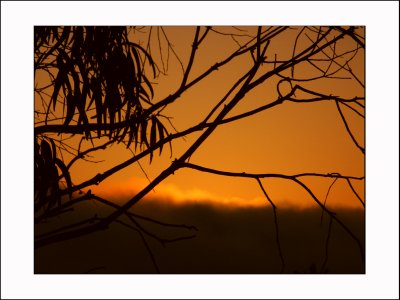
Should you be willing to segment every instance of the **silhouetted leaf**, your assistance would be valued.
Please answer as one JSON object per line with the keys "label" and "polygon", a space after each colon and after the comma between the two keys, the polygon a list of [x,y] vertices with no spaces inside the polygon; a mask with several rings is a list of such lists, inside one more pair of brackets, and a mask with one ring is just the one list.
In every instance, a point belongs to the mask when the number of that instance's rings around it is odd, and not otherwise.
{"label": "silhouetted leaf", "polygon": [[34,29],[34,39],[35,43],[34,48],[35,54],[43,44],[45,41],[47,35],[46,30],[47,32],[47,27],[45,26],[35,26]]}
{"label": "silhouetted leaf", "polygon": [[[118,141],[116,142],[120,143],[123,140],[127,133],[130,127],[131,126],[127,125],[123,128],[122,133],[121,135],[118,135]],[[128,145],[127,148],[129,147]]]}
{"label": "silhouetted leaf", "polygon": [[85,114],[84,109],[84,103],[82,103],[82,96],[80,88],[80,84],[79,77],[76,73],[73,73],[74,87],[74,92],[73,96],[75,99],[76,107],[77,105],[80,114]]}
{"label": "silhouetted leaf", "polygon": [[83,81],[82,88],[82,99],[83,105],[85,108],[86,101],[86,97],[89,95],[90,98],[90,86],[89,77],[84,62],[82,61],[82,57],[80,57],[75,60],[77,65],[78,65],[79,71],[81,75]]}
{"label": "silhouetted leaf", "polygon": [[[102,117],[103,111],[102,96],[103,96],[101,88],[101,83],[96,77],[92,77],[91,80],[91,85],[93,93],[92,94],[92,100],[91,102],[95,101],[96,114],[97,122],[97,126],[100,128],[102,123]],[[99,138],[100,134],[101,134],[100,129],[97,130],[98,136]],[[89,104],[89,108],[90,106],[92,104]]]}
{"label": "silhouetted leaf", "polygon": [[[138,44],[131,42],[128,43],[135,48],[137,48],[141,50],[147,58],[151,67],[152,67],[153,75],[155,76],[156,71],[155,70],[155,66],[154,62],[152,58],[143,47]],[[134,53],[137,51],[133,51]]]}
{"label": "silhouetted leaf", "polygon": [[[72,93],[71,83],[70,83],[68,75],[67,76],[68,71],[66,71],[66,73],[64,75],[63,81],[63,85],[62,85],[64,97],[65,97],[69,94],[67,93]],[[64,102],[64,107],[65,105],[65,100]]]}
{"label": "silhouetted leaf", "polygon": [[52,162],[53,161],[52,152],[51,148],[48,142],[43,139],[41,143],[41,154],[44,159],[46,164],[48,164]]}
{"label": "silhouetted leaf", "polygon": [[[57,204],[60,205],[61,203],[61,197],[60,190],[58,184],[58,180],[55,180],[50,182],[50,186],[49,187],[50,191],[50,195],[48,198],[48,202],[47,209],[49,209],[53,207]],[[55,165],[52,165],[52,169],[53,171],[52,173],[53,177],[51,178],[58,178],[58,171]]]}
{"label": "silhouetted leaf", "polygon": [[66,181],[67,185],[68,193],[70,201],[72,197],[72,183],[69,172],[66,166],[65,165],[60,159],[56,158],[55,160],[55,164],[59,167],[62,172],[62,174],[64,177]]}
{"label": "silhouetted leaf", "polygon": [[65,46],[69,45],[68,44],[69,39],[71,30],[71,27],[69,26],[64,26],[62,36],[62,41],[63,41]]}
{"label": "silhouetted leaf", "polygon": [[[132,80],[131,81],[130,83],[133,85],[131,87],[132,89],[135,84],[136,78],[136,70],[134,62],[132,56],[131,52],[128,52],[127,55],[127,68],[130,73],[128,79]],[[139,66],[138,67],[139,69]]]}
{"label": "silhouetted leaf", "polygon": [[72,45],[71,54],[72,52],[72,57],[77,58],[79,58],[80,54],[80,50],[83,42],[83,27],[81,26],[77,26],[74,32],[74,37],[75,37],[74,41]]}
{"label": "silhouetted leaf", "polygon": [[55,110],[57,101],[58,94],[63,82],[63,79],[64,75],[59,71],[56,78],[55,77],[54,84],[54,88],[52,96],[50,100],[50,104],[52,101],[53,105],[53,110]]}
{"label": "silhouetted leaf", "polygon": [[143,75],[143,78],[150,91],[151,95],[151,98],[148,100],[151,100],[154,96],[154,92],[151,84],[145,75]]}
{"label": "silhouetted leaf", "polygon": [[50,139],[52,150],[52,156],[53,162],[54,162],[57,156],[55,143],[54,143],[53,139]]}
{"label": "silhouetted leaf", "polygon": [[35,160],[40,154],[40,147],[37,141],[37,138],[35,138],[34,147],[34,152]]}
{"label": "silhouetted leaf", "polygon": [[[108,109],[109,120],[109,124],[111,125],[111,129],[114,124],[115,114],[115,107],[112,102],[113,100],[112,95],[110,95],[110,92],[106,94],[105,99],[104,105],[105,107],[103,111],[104,121],[105,125],[107,122],[107,111]],[[109,133],[109,137],[111,138],[112,130],[110,129]]]}
{"label": "silhouetted leaf", "polygon": [[[150,133],[150,147],[154,147],[154,146],[156,143],[157,124],[157,120],[155,116],[153,116],[152,119],[152,123]],[[152,161],[153,155],[153,151],[151,151],[150,154],[150,164]]]}
{"label": "silhouetted leaf", "polygon": [[113,105],[114,109],[116,112],[118,116],[118,117],[117,121],[120,122],[121,120],[121,114],[122,102],[120,93],[117,87],[115,87],[115,89],[113,92]]}
{"label": "silhouetted leaf", "polygon": [[141,142],[145,144],[147,147],[148,149],[149,145],[147,138],[147,120],[142,120],[141,125]]}
{"label": "silhouetted leaf", "polygon": [[[85,125],[84,128],[85,135],[87,139],[90,137],[90,133],[87,125],[89,124],[88,119],[86,114],[85,105],[85,99],[83,99],[80,88],[80,83],[78,74],[77,74],[75,70],[71,71],[73,77],[74,83],[74,95],[73,95],[75,107],[77,107],[79,112],[78,125],[82,123]],[[68,63],[72,64],[72,63],[69,59]],[[71,66],[70,64],[70,68],[74,66],[73,65]]]}
{"label": "silhouetted leaf", "polygon": [[69,81],[68,74],[71,70],[72,73],[70,74],[74,75],[75,71],[74,70],[74,66],[64,49],[60,48],[58,48],[59,55],[57,57],[58,64],[62,77],[62,84],[64,92],[64,95],[68,94],[72,92],[71,85]]}
{"label": "silhouetted leaf", "polygon": [[86,55],[86,60],[90,60],[93,53],[92,54],[93,47],[93,43],[94,29],[92,26],[89,26],[85,27],[86,31],[86,35],[85,40],[83,46],[84,51]]}
{"label": "silhouetted leaf", "polygon": [[[132,141],[134,137],[136,141],[137,139],[137,128],[133,119],[132,118],[130,126],[129,135],[127,146],[128,148],[132,142]],[[136,150],[136,145],[135,148]]]}
{"label": "silhouetted leaf", "polygon": [[66,98],[67,107],[67,111],[64,123],[64,125],[68,125],[71,121],[74,115],[75,109],[76,108],[75,97],[74,97],[70,94],[68,94]]}
{"label": "silhouetted leaf", "polygon": [[59,92],[61,86],[64,86],[66,80],[66,72],[63,60],[62,55],[58,55],[56,59],[56,64],[59,71],[54,81],[54,87],[52,96],[49,102],[53,102],[53,110],[55,110],[56,106],[56,104]]}
{"label": "silhouetted leaf", "polygon": [[141,63],[139,55],[136,50],[135,48],[131,48],[131,52],[133,55],[134,56],[137,69],[137,73],[136,76],[139,83],[141,80],[142,71],[140,65],[141,67]]}
{"label": "silhouetted leaf", "polygon": [[139,132],[140,124],[138,121],[137,124],[135,128],[135,151],[136,151],[139,141]]}
{"label": "silhouetted leaf", "polygon": [[87,107],[87,110],[89,110],[94,102],[95,98],[95,94],[97,87],[96,77],[92,76],[90,80],[89,86],[89,90],[93,91],[92,92],[92,97],[90,99],[89,103]]}
{"label": "silhouetted leaf", "polygon": [[139,86],[139,95],[140,95],[139,97],[147,103],[151,105],[151,102],[148,100],[150,100],[149,96],[146,91],[142,86]]}
{"label": "silhouetted leaf", "polygon": [[[158,123],[158,128],[160,141],[163,141],[164,139],[164,131],[165,129],[163,125],[159,120]],[[161,143],[159,153],[161,155],[163,147],[163,143]]]}

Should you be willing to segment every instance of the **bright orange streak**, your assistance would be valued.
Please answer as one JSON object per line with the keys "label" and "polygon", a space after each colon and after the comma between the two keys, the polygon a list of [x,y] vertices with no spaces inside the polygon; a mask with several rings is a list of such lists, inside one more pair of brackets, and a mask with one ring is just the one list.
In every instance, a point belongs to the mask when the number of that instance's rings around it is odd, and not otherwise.
{"label": "bright orange streak", "polygon": [[[173,184],[165,183],[161,183],[141,201],[162,202],[175,205],[196,204],[204,204],[212,206],[222,207],[226,209],[233,208],[253,208],[270,206],[264,195],[257,196],[252,198],[245,199],[238,197],[230,197],[218,195],[199,188],[182,189]],[[92,189],[94,193],[120,204],[123,204],[148,184],[147,180],[143,178],[132,178],[124,182],[121,181],[117,183],[113,182],[105,182],[101,185]],[[317,204],[310,198],[306,194],[291,198],[282,198],[275,196],[273,192],[269,194],[275,204],[278,208],[287,208],[299,210],[311,208],[316,208]],[[339,186],[335,193],[347,195],[344,199],[333,195],[334,191],[332,188],[332,199],[327,201],[328,208],[345,208],[352,209],[363,208],[356,199],[349,199],[349,193],[343,192]],[[323,198],[319,197],[320,202],[324,202],[325,193]]]}

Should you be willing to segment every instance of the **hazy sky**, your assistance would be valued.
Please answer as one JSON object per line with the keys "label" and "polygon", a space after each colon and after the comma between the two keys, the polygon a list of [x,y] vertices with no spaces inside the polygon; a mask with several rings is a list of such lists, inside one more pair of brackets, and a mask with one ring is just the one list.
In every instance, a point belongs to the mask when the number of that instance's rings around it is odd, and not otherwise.
{"label": "hazy sky", "polygon": [[[364,176],[364,157],[348,135],[333,102],[324,101],[315,103],[285,103],[247,118],[217,128],[192,156],[189,162],[221,170],[241,172],[293,174],[307,172],[325,173],[336,172],[343,175]],[[158,193],[166,193],[176,199],[212,199],[216,201],[262,205],[265,200],[255,180],[217,176],[188,169],[181,169],[162,183],[154,190]],[[179,132],[200,122],[229,89],[235,81],[247,71],[252,62],[250,54],[234,60],[185,93],[164,111]],[[222,60],[237,49],[236,42],[229,36],[210,32],[196,54],[190,79]],[[123,193],[129,198],[148,182],[137,163],[111,176],[97,187],[91,187],[93,191],[106,194]],[[99,151],[93,159],[105,161],[102,163],[77,163],[71,170],[75,185],[131,157],[131,153],[121,144],[112,147],[106,151]],[[296,207],[315,206],[314,202],[299,188],[293,183],[282,180],[271,179],[263,181],[268,189],[272,198],[278,205]],[[314,82],[299,82],[302,86],[320,92],[350,98],[364,95],[364,89],[354,80],[334,79],[321,79]],[[194,133],[186,138],[173,141],[172,158],[166,146],[161,157],[155,156],[151,166],[147,157],[139,161],[150,179],[154,178],[177,157],[181,155],[198,137],[200,133]],[[228,116],[232,116],[267,104],[277,98],[276,84],[279,78],[271,78],[246,96]],[[170,50],[167,76],[161,75],[152,81],[155,92],[154,102],[158,102],[177,89],[182,77],[182,69]],[[163,27],[176,53],[186,67],[195,30],[193,26]],[[300,27],[295,27],[272,40],[267,53],[267,59],[284,59],[292,56],[293,46]],[[344,180],[338,180],[332,189],[329,201],[333,205],[361,207]],[[160,28],[153,26],[150,40],[151,54],[162,69],[158,38],[159,34],[164,63],[168,54],[166,41]],[[364,120],[347,109],[342,108],[360,145],[364,146]],[[364,50],[360,49],[350,65],[354,73],[360,78],[364,78]],[[324,198],[332,180],[306,180],[320,198]],[[215,27],[218,32],[255,35],[258,27],[244,27],[239,30],[227,27]],[[147,27],[133,34],[133,40],[145,46],[151,30]],[[306,64],[295,69],[295,77],[306,78],[315,73],[315,69]],[[338,54],[354,47],[354,41],[346,37],[336,49]],[[352,181],[353,185],[363,198],[364,181]],[[309,42],[304,34],[297,42],[297,52]],[[237,36],[237,41],[245,41],[249,37]],[[349,73],[339,72],[336,76],[349,76]],[[165,121],[165,125],[173,133],[172,127]],[[267,65],[264,70],[272,67]],[[332,66],[333,71],[338,66]]]}

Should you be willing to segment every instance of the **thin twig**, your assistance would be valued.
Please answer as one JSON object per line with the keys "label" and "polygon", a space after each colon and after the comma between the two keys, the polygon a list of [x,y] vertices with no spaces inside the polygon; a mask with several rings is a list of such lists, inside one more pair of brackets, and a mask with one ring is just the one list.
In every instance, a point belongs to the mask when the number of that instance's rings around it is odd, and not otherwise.
{"label": "thin twig", "polygon": [[252,179],[261,178],[277,178],[288,179],[304,177],[315,177],[338,178],[346,178],[358,180],[363,180],[365,177],[358,177],[352,176],[342,175],[338,173],[329,173],[325,174],[319,173],[300,173],[292,175],[288,175],[273,173],[257,173],[237,172],[233,172],[223,171],[205,167],[198,165],[190,163],[183,163],[182,166],[183,167],[189,168],[204,172],[220,175],[237,177],[254,178]]}
{"label": "thin twig", "polygon": [[[308,187],[308,186],[299,180],[298,177],[305,176],[311,176],[311,174],[300,174],[291,176],[279,174],[254,174],[242,172],[230,172],[217,170],[203,167],[189,163],[182,163],[180,167],[185,167],[195,169],[204,172],[211,173],[219,175],[235,177],[241,177],[257,179],[258,178],[279,178],[291,180],[301,186],[324,211],[330,216],[352,237],[359,247],[360,252],[363,262],[365,259],[364,248],[360,240],[355,235],[341,220],[336,217],[335,213],[334,213],[325,207]],[[328,177],[351,178],[356,178],[349,176],[343,176],[337,173],[333,173],[329,174],[314,174],[313,176],[317,176]],[[357,179],[363,179],[363,177]]]}
{"label": "thin twig", "polygon": [[343,33],[344,31],[348,35],[355,41],[363,48],[365,48],[365,46],[364,42],[362,42],[354,32],[355,31],[347,32],[346,31],[346,30],[339,26],[336,26],[338,27],[334,27]]}
{"label": "thin twig", "polygon": [[95,216],[88,218],[79,222],[74,223],[69,225],[64,226],[48,232],[38,235],[35,236],[35,239],[41,239],[50,236],[54,235],[57,233],[59,233],[67,230],[70,229],[81,226],[88,223],[92,223],[97,220],[97,216],[95,214]]}
{"label": "thin twig", "polygon": [[[356,114],[363,118],[364,118],[366,117],[354,108],[345,102],[339,102],[355,112]],[[355,100],[354,102],[356,102]]]}
{"label": "thin twig", "polygon": [[[296,37],[295,42],[293,48],[292,55],[292,59],[294,58],[297,44],[299,38],[301,34],[304,30],[307,27],[303,27],[300,31]],[[291,69],[291,74],[293,78],[294,76],[294,70],[295,66],[293,65]]]}
{"label": "thin twig", "polygon": [[347,131],[349,135],[353,141],[355,145],[359,148],[362,153],[365,154],[365,149],[359,145],[352,133],[343,114],[340,107],[339,102],[340,101],[335,101],[337,109],[341,117]]}
{"label": "thin twig", "polygon": [[257,181],[261,189],[266,197],[268,201],[271,205],[273,210],[274,215],[275,233],[276,241],[281,261],[281,271],[279,272],[283,273],[284,271],[285,266],[285,262],[282,250],[280,241],[279,232],[278,222],[276,208],[275,204],[274,204],[268,195],[262,184],[261,180],[258,178],[256,178]]}
{"label": "thin twig", "polygon": [[[329,187],[327,191],[327,193],[325,197],[324,204],[323,204],[326,208],[326,203],[331,189],[337,180],[339,178],[335,178]],[[320,222],[321,227],[322,225],[323,218],[324,212],[324,210],[322,210]]]}
{"label": "thin twig", "polygon": [[110,140],[105,143],[99,146],[90,148],[82,152],[80,152],[68,163],[67,168],[67,169],[71,169],[70,168],[77,160],[86,157],[84,156],[88,154],[91,152],[99,150],[105,150],[107,146],[115,142],[113,141],[115,140]]}
{"label": "thin twig", "polygon": [[143,242],[155,268],[158,274],[159,273],[160,275],[160,270],[156,261],[153,253],[146,240],[141,231],[131,225],[127,224],[124,222],[118,219],[116,219],[115,222],[127,227],[137,232],[141,238]]}
{"label": "thin twig", "polygon": [[[132,217],[144,220],[148,222],[154,223],[159,225],[168,227],[181,228],[198,231],[198,230],[195,226],[191,225],[179,224],[173,224],[164,222],[140,215],[137,214],[129,211],[128,211],[124,214],[128,215],[132,216]],[[119,209],[120,207],[119,205],[93,194],[91,194],[91,198],[97,201],[106,205],[114,208],[115,209]]]}
{"label": "thin twig", "polygon": [[329,223],[328,232],[325,244],[325,257],[323,263],[321,267],[321,273],[325,271],[326,270],[326,266],[328,261],[328,255],[329,243],[331,235],[332,225],[332,217],[330,217]]}
{"label": "thin twig", "polygon": [[351,189],[358,199],[362,205],[364,207],[365,207],[365,203],[364,202],[355,190],[351,183],[350,178],[346,178],[346,180],[348,183]]}

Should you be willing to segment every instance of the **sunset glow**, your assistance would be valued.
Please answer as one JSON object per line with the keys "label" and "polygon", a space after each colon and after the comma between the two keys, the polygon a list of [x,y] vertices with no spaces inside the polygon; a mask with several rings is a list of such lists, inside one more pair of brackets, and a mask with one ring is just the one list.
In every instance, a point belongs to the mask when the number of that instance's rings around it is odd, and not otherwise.
{"label": "sunset glow", "polygon": [[[361,273],[365,272],[365,92],[365,28],[360,26],[198,26],[35,26],[34,150],[35,158],[35,224],[36,272],[168,273],[290,273]],[[61,247],[67,241],[73,242],[62,252],[75,253],[79,243],[89,256],[94,245],[104,244],[117,258],[99,253],[92,260],[105,262],[107,267],[81,269],[81,264],[61,262],[57,268],[44,259],[57,251],[39,250],[50,245]],[[122,256],[129,254],[120,248],[136,250],[138,262],[130,266]],[[169,244],[173,250],[163,250]]]}
{"label": "sunset glow", "polygon": [[[314,103],[304,104],[289,102],[259,113],[243,120],[220,126],[191,158],[192,162],[222,170],[255,173],[278,173],[287,175],[306,172],[329,173],[333,171],[341,174],[362,177],[364,173],[364,158],[347,134],[334,104],[326,100]],[[214,74],[180,97],[165,110],[165,115],[173,117],[172,122],[175,128],[179,131],[189,128],[204,119],[209,110],[230,87],[242,71],[251,65],[251,59],[247,57],[233,59],[231,66]],[[215,176],[185,169],[177,171],[174,176],[167,178],[165,182],[175,187],[168,197],[174,199],[186,194],[192,196],[199,191],[196,199],[205,199],[209,195],[225,203],[231,199],[242,199],[240,203],[256,203],[262,205],[262,195],[253,181]],[[97,153],[93,159],[105,162],[93,164],[83,161],[78,162],[71,170],[77,183],[82,182],[95,175],[132,157],[124,145],[116,145],[106,151]],[[236,49],[236,43],[232,40],[211,32],[208,41],[199,51],[193,70],[195,76]],[[166,148],[160,157],[155,157],[151,165],[145,160],[140,161],[150,179],[154,178],[180,154],[184,152],[199,135],[196,131],[184,139],[178,139],[174,141],[172,154]],[[258,87],[247,96],[228,116],[233,116],[254,109],[272,101],[277,98],[276,79]],[[321,79],[311,85],[307,82],[301,84],[322,93],[334,91],[335,95],[350,98],[365,92],[360,85],[350,80],[333,79],[325,80]],[[194,33],[194,27],[177,27],[172,26],[163,28],[174,47],[175,51],[185,59]],[[275,180],[270,185],[271,192],[285,190],[285,196],[278,192],[275,200],[286,206],[309,207],[314,205],[306,196],[298,197],[290,184]],[[298,32],[292,30],[277,38],[270,47],[268,57],[278,52],[278,58],[290,56],[293,40]],[[144,179],[138,182],[149,182],[138,165],[134,164],[118,172],[107,180],[108,186],[117,185],[121,188],[126,179],[132,177]],[[161,99],[166,96],[179,85],[180,76],[160,76],[154,86],[155,99]],[[357,140],[363,145],[364,141],[364,120],[348,109],[344,109],[348,123]],[[339,197],[332,197],[333,205],[349,207],[357,207],[357,203],[351,200],[354,196],[342,185],[339,189]],[[361,78],[364,76],[364,62],[361,53],[352,60],[352,71]],[[182,74],[178,61],[171,58],[168,68],[170,74]],[[331,181],[318,181],[316,187],[324,198]],[[306,77],[316,71],[302,65],[296,69],[300,77]],[[342,52],[352,48],[352,39],[346,39],[340,45]],[[364,193],[364,183],[354,181],[359,195]],[[159,47],[154,32],[160,29],[154,28],[151,40],[153,47]],[[229,26],[215,29],[219,32],[231,32]],[[161,62],[160,53],[153,52],[155,62]],[[134,38],[140,40],[148,35],[138,33]],[[257,27],[243,27],[250,32],[256,32]],[[298,47],[307,42],[307,36],[299,41]],[[290,87],[286,84],[279,89],[284,93]],[[91,143],[83,141],[82,145],[88,147]],[[159,188],[162,195],[165,189]],[[301,91],[297,96],[302,97]],[[244,204],[230,204],[239,206]]]}
{"label": "sunset glow", "polygon": [[[265,196],[261,195],[251,198],[232,197],[216,194],[199,188],[183,189],[172,183],[162,183],[145,197],[145,202],[158,202],[175,205],[180,205],[200,203],[226,209],[244,208],[248,207],[252,208],[269,206]],[[276,190],[271,190],[271,195],[276,195],[274,203],[280,208],[299,210],[314,208],[318,207],[311,197],[307,197],[301,190],[292,184],[287,184],[281,180],[275,181],[274,184]],[[133,178],[126,181],[119,181],[118,183],[106,182],[100,186],[92,188],[92,192],[103,196],[108,199],[112,200],[121,205],[130,199],[132,195],[136,194],[148,184],[148,180],[143,178]],[[338,183],[332,192],[331,197],[336,200],[332,203],[327,202],[327,206],[337,209],[357,209],[362,210],[362,206],[356,197],[349,194],[349,187],[343,183]],[[279,198],[279,194],[283,188],[286,192],[286,198]],[[258,187],[253,183],[255,191]],[[321,193],[326,191],[326,189],[321,189]]]}

